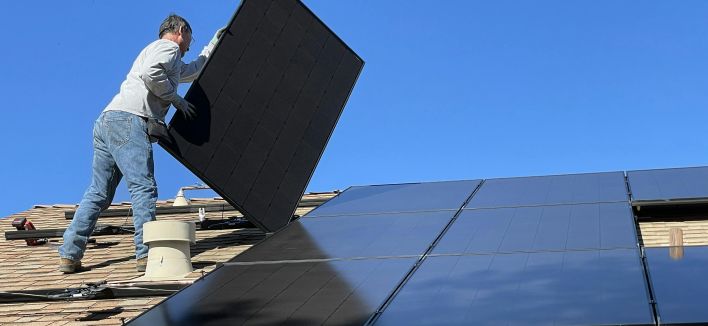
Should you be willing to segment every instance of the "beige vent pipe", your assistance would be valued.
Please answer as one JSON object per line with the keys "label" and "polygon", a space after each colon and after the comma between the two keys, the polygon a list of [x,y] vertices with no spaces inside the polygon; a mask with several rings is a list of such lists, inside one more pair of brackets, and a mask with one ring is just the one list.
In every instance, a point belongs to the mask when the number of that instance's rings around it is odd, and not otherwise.
{"label": "beige vent pipe", "polygon": [[196,229],[195,224],[191,222],[171,221],[153,221],[143,224],[143,242],[149,246],[148,258],[145,275],[142,279],[147,280],[171,280],[180,279],[192,272],[190,249],[190,245],[195,243],[195,233]]}

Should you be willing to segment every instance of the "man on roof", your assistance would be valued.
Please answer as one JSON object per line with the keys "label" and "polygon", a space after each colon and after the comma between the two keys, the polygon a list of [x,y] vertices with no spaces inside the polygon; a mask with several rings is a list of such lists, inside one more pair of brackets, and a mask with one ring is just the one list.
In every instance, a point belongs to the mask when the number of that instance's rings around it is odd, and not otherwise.
{"label": "man on roof", "polygon": [[72,273],[80,269],[88,238],[94,229],[100,212],[109,207],[120,180],[124,177],[131,195],[133,216],[136,265],[137,271],[145,271],[148,249],[143,243],[143,223],[155,220],[157,194],[151,141],[154,135],[164,135],[165,130],[156,133],[152,130],[161,130],[169,105],[173,106],[189,120],[196,115],[195,107],[177,93],[178,82],[191,82],[196,78],[224,29],[220,29],[196,59],[187,65],[180,60],[189,49],[192,39],[192,30],[188,22],[180,16],[172,14],[163,21],[159,29],[159,39],[149,44],[139,53],[118,93],[102,112],[94,124],[93,135],[94,154],[92,168],[92,180],[82,199],[71,223],[63,235],[63,244],[59,248],[60,262],[59,271],[66,273]]}

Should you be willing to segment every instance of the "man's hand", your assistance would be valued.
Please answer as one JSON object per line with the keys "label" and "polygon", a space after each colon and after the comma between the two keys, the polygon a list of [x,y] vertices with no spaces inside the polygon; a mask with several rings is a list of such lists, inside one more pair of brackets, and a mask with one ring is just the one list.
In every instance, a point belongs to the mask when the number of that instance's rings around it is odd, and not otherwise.
{"label": "man's hand", "polygon": [[196,107],[185,99],[181,97],[177,97],[179,99],[172,103],[174,107],[182,113],[186,119],[190,120],[196,117]]}
{"label": "man's hand", "polygon": [[215,45],[220,37],[221,37],[226,30],[226,27],[221,27],[223,28],[218,29],[209,43],[211,45]]}

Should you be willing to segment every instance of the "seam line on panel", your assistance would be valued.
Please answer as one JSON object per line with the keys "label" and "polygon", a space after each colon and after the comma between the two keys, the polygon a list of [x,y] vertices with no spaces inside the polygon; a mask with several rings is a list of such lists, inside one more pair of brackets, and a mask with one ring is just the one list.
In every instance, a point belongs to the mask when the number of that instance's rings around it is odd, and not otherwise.
{"label": "seam line on panel", "polygon": [[473,191],[466,199],[454,215],[443,229],[428,247],[424,253],[416,262],[394,289],[377,309],[365,324],[366,325],[372,325],[376,322],[383,312],[412,277],[414,273],[418,270],[427,257],[433,250],[451,227],[462,212],[464,208],[484,184],[485,180],[482,180]]}
{"label": "seam line on panel", "polygon": [[574,202],[568,203],[537,204],[517,205],[487,206],[489,207],[466,207],[462,210],[489,210],[494,209],[513,208],[536,207],[562,206],[586,205],[597,204],[627,203],[627,200],[625,199],[621,200],[603,201]]}
{"label": "seam line on panel", "polygon": [[[656,298],[652,284],[647,259],[645,252],[645,246],[638,243],[637,245],[639,249],[640,257],[644,279],[645,287],[650,298],[648,298],[653,319],[656,325],[661,325],[660,316],[658,311]],[[635,214],[632,214],[633,218],[635,222],[635,227],[638,228],[638,223]]]}
{"label": "seam line on panel", "polygon": [[398,255],[394,256],[368,256],[358,257],[336,258],[325,258],[303,259],[284,260],[264,261],[231,262],[226,262],[221,265],[228,266],[245,266],[254,265],[277,264],[285,264],[308,263],[333,262],[338,261],[347,261],[370,260],[379,260],[394,259],[417,258],[421,257],[421,255]]}
{"label": "seam line on panel", "polygon": [[444,209],[437,209],[423,210],[401,211],[392,211],[374,212],[352,213],[348,213],[325,215],[303,216],[303,218],[326,218],[330,217],[351,216],[381,215],[398,214],[428,213],[437,212],[457,212],[459,209],[449,208]]}
{"label": "seam line on panel", "polygon": [[639,239],[642,238],[638,215],[635,212],[633,202],[633,196],[627,172],[624,172],[624,179],[628,200],[630,213],[632,217],[634,236],[635,236],[636,246],[639,250],[641,266],[642,266],[642,272],[644,280],[645,288],[649,297],[647,298],[649,302],[651,314],[655,325],[660,325],[661,323],[654,291],[652,284],[643,242],[644,241]]}

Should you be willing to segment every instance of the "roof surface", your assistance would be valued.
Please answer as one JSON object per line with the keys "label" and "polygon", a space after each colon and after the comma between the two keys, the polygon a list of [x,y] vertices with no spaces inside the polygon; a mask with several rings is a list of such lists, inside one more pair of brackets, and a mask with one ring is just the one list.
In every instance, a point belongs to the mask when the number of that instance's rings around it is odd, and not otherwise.
{"label": "roof surface", "polygon": [[[95,236],[96,242],[88,245],[82,264],[86,270],[73,274],[64,274],[58,271],[58,258],[57,247],[62,243],[60,238],[50,239],[50,243],[39,246],[27,246],[23,240],[0,240],[0,249],[4,253],[0,258],[0,289],[8,292],[22,290],[57,289],[79,287],[86,283],[104,281],[121,281],[136,278],[143,274],[136,271],[132,235]],[[119,325],[162,301],[166,297],[139,297],[137,298],[71,301],[51,301],[35,303],[12,303],[0,304],[0,325],[66,325],[70,324],[95,325]],[[191,246],[192,263],[195,270],[186,278],[193,280],[213,270],[218,263],[227,261],[265,237],[264,232],[254,228],[197,231],[197,243]],[[11,224],[13,218],[24,217],[31,221],[37,229],[66,228],[70,221],[65,216],[65,212],[75,210],[75,205],[38,205],[30,209],[0,220],[0,230],[5,231],[15,231]],[[198,221],[197,213],[157,214],[157,220]],[[131,216],[117,217],[99,217],[99,224],[132,226]],[[242,215],[234,210],[206,212],[208,219],[225,219]],[[192,205],[217,204],[227,204],[221,198],[192,199]],[[337,193],[327,193],[307,194],[302,198],[316,201],[329,199]],[[129,203],[112,204],[109,210],[130,208]],[[301,207],[294,214],[303,215],[314,207]],[[171,207],[172,201],[159,201],[157,207]]]}

